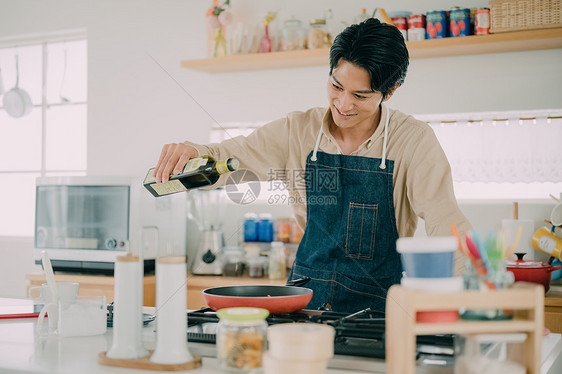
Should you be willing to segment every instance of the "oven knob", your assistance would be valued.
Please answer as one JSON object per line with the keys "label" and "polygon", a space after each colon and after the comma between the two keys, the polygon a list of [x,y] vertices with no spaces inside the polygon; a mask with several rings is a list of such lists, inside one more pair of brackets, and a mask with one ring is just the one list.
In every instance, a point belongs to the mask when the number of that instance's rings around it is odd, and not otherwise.
{"label": "oven knob", "polygon": [[209,248],[202,257],[203,262],[209,264],[213,263],[216,258],[216,257]]}
{"label": "oven knob", "polygon": [[117,246],[117,240],[113,239],[107,239],[106,242],[106,247],[110,249],[116,248]]}

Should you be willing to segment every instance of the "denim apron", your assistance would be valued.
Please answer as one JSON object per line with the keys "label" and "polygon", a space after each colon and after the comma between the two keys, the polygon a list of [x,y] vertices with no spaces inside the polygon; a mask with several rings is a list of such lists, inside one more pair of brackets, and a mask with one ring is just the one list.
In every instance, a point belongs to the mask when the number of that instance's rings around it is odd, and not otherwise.
{"label": "denim apron", "polygon": [[329,305],[333,311],[351,313],[368,308],[384,313],[386,294],[389,287],[400,282],[402,267],[399,255],[396,250],[396,241],[398,237],[393,198],[393,161],[385,159],[389,113],[386,107],[386,115],[382,159],[318,152],[322,128],[318,136],[315,148],[307,157],[306,170],[307,225],[288,279],[297,279],[307,275],[312,280],[305,286],[313,290],[313,298],[306,308],[313,309]]}

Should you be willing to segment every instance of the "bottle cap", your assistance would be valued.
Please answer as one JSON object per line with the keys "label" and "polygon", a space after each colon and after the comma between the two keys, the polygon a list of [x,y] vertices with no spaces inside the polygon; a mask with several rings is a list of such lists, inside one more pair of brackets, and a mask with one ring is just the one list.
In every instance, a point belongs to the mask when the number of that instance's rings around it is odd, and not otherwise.
{"label": "bottle cap", "polygon": [[227,161],[227,166],[230,171],[234,171],[238,169],[240,165],[239,161],[235,158],[229,158]]}

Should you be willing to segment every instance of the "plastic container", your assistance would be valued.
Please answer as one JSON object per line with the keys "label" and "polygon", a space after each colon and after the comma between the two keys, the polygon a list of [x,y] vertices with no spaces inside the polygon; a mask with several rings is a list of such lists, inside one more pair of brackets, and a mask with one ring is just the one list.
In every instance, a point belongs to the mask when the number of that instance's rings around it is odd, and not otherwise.
{"label": "plastic container", "polygon": [[220,319],[217,329],[216,336],[217,357],[219,370],[222,372],[235,373],[261,373],[262,363],[262,356],[266,348],[267,336],[267,323],[265,320],[270,313],[265,309],[259,308],[252,308],[238,307],[221,309],[216,313]]}
{"label": "plastic container", "polygon": [[259,215],[260,219],[257,226],[258,228],[258,233],[257,237],[258,241],[263,242],[269,242],[273,241],[273,226],[272,215],[268,213],[264,213]]}
{"label": "plastic container", "polygon": [[257,241],[258,239],[258,221],[256,213],[246,213],[244,216],[244,241],[248,242]]}
{"label": "plastic container", "polygon": [[457,239],[451,236],[449,237],[417,237],[399,238],[397,241],[397,251],[401,254],[403,266],[407,276],[413,278],[444,278],[453,276],[453,269],[454,253],[457,249]]}
{"label": "plastic container", "polygon": [[[461,292],[464,288],[464,283],[462,277],[440,278],[412,278],[406,277],[401,279],[401,285],[406,288],[426,292],[446,293]],[[459,312],[456,310],[445,310],[443,311],[431,311],[417,312],[416,318],[417,322],[434,323],[449,323],[456,322],[459,318]]]}
{"label": "plastic container", "polygon": [[334,355],[334,346],[335,330],[332,326],[321,324],[289,323],[291,324],[279,324],[268,327],[268,338],[269,354],[272,358],[282,360],[298,360],[305,361],[328,360]]}
{"label": "plastic container", "polygon": [[269,279],[283,279],[287,277],[286,266],[286,258],[285,247],[282,242],[272,242],[269,257]]}

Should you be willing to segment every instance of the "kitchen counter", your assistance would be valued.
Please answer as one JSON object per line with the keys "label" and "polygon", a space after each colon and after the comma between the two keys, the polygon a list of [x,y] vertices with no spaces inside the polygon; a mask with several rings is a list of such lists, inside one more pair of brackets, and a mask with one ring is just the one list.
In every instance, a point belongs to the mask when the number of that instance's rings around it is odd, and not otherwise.
{"label": "kitchen counter", "polygon": [[[83,374],[96,373],[146,373],[148,371],[104,366],[97,364],[97,353],[107,351],[111,345],[112,337],[112,331],[110,327],[104,335],[85,337],[38,336],[35,332],[36,318],[25,318],[21,319],[0,319],[0,372],[21,373],[79,373]],[[544,338],[542,348],[542,374],[552,374],[562,372],[562,340],[560,334],[551,334]],[[385,373],[385,366],[383,360],[373,360],[366,370],[356,370],[329,368],[325,374],[344,374]],[[217,374],[217,360],[211,357],[203,357],[203,366],[198,369],[182,372],[197,374]],[[143,341],[147,349],[154,349],[156,336],[153,323],[143,329]],[[204,354],[211,346],[203,344],[189,344],[190,350],[193,354]],[[346,365],[347,356],[337,360],[341,366],[345,368],[352,367],[352,357]],[[431,370],[417,371],[431,373],[452,373],[452,370]]]}

